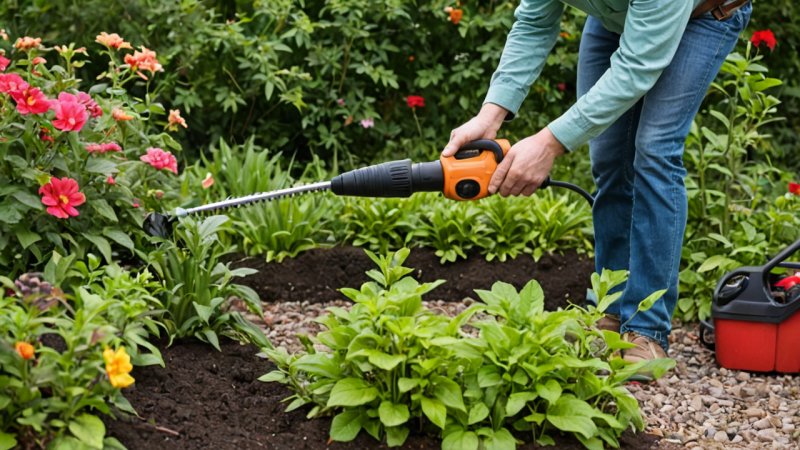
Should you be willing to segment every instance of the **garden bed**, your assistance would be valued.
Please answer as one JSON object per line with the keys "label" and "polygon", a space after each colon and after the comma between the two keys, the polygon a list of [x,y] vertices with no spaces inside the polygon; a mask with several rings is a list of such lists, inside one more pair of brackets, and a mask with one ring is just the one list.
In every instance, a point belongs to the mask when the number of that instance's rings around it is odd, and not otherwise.
{"label": "garden bed", "polygon": [[[166,367],[135,367],[136,384],[124,392],[142,418],[106,421],[110,433],[131,449],[184,449],[215,448],[258,449],[387,448],[364,433],[351,443],[328,442],[330,418],[307,420],[304,409],[286,414],[283,400],[291,393],[281,384],[258,382],[257,378],[275,368],[271,363],[257,356],[257,348],[224,341],[221,353],[204,343],[181,341],[163,351]],[[764,446],[791,448],[799,443],[800,378],[786,375],[755,374],[718,368],[712,353],[700,344],[693,327],[677,326],[673,333],[669,355],[677,361],[677,366],[668,376],[649,385],[628,385],[639,401],[648,423],[644,433],[622,435],[623,448],[753,448]],[[260,260],[248,259],[237,262],[258,268],[260,273],[244,280],[263,297],[266,322],[258,322],[273,343],[297,351],[301,349],[295,334],[315,334],[320,328],[314,320],[329,306],[348,307],[348,302],[334,287],[357,286],[366,279],[364,272],[374,267],[362,250],[345,247],[326,250],[313,250],[279,264],[265,264]],[[429,294],[426,307],[452,316],[471,304],[468,292],[475,288],[488,289],[493,281],[503,280],[519,286],[532,276],[541,282],[549,300],[547,309],[566,305],[566,300],[582,301],[592,268],[591,261],[576,254],[543,257],[538,265],[525,256],[509,263],[487,263],[481,257],[442,266],[432,252],[416,248],[406,262],[424,282],[441,278],[449,281]],[[435,437],[413,432],[402,449],[439,449],[441,441]],[[583,448],[577,441],[560,439],[556,448]],[[536,448],[531,443],[519,448]]]}

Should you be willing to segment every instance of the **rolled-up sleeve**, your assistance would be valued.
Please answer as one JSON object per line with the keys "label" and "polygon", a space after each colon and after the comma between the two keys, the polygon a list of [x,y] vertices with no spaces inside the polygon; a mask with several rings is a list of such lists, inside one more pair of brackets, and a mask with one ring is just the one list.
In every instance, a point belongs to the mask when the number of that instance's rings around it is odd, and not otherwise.
{"label": "rolled-up sleeve", "polygon": [[547,57],[555,44],[560,28],[560,20],[564,6],[559,0],[522,0],[514,13],[516,20],[508,35],[498,67],[491,79],[490,87],[483,103],[495,103],[516,115],[532,84],[541,72]]}
{"label": "rolled-up sleeve", "polygon": [[653,87],[664,70],[670,63],[678,47],[692,11],[693,4],[689,1],[663,0],[632,0],[629,5],[619,48],[611,55],[610,67],[590,90],[584,95],[564,114],[547,126],[551,132],[567,149],[573,150],[604,131]]}

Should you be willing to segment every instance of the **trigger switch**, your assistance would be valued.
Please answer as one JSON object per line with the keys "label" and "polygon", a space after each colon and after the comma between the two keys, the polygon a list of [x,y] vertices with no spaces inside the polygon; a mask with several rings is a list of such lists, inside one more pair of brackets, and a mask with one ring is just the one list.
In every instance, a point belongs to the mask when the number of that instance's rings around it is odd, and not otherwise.
{"label": "trigger switch", "polygon": [[465,199],[470,199],[475,197],[479,194],[481,189],[479,183],[474,180],[460,180],[456,185],[455,189],[458,196]]}

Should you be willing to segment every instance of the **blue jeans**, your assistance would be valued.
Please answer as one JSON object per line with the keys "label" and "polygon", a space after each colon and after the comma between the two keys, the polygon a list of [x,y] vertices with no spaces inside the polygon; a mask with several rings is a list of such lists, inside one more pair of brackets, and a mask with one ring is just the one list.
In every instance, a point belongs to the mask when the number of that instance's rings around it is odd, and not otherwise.
{"label": "blue jeans", "polygon": [[[751,5],[747,4],[726,21],[717,21],[709,14],[690,20],[674,58],[651,90],[602,134],[589,142],[593,177],[597,188],[593,214],[595,237],[595,265],[598,272],[604,268],[631,271],[620,298],[606,312],[619,316],[622,323],[621,332],[631,331],[654,339],[667,349],[671,320],[678,299],[678,279],[681,251],[687,216],[687,198],[684,182],[686,171],[683,165],[684,144],[693,120],[710,85],[728,54],[732,51],[751,14]],[[588,17],[580,42],[577,88],[579,96],[587,92],[610,66],[610,55],[619,47],[619,35],[606,30],[599,20]],[[652,293],[665,288],[667,293],[648,311],[635,314],[639,303]]]}

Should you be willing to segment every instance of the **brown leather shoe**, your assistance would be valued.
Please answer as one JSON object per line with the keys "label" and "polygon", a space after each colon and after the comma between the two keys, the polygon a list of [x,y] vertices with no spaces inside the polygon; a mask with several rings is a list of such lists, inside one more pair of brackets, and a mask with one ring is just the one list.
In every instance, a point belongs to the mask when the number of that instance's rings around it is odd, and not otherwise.
{"label": "brown leather shoe", "polygon": [[632,343],[637,347],[623,350],[623,359],[632,363],[642,361],[668,357],[665,351],[658,342],[646,336],[630,332],[625,332],[622,337],[624,341]]}
{"label": "brown leather shoe", "polygon": [[596,327],[601,330],[605,330],[612,331],[619,333],[621,324],[619,317],[607,314],[606,314],[596,322]]}
{"label": "brown leather shoe", "polygon": [[[636,347],[623,350],[623,359],[628,362],[633,363],[668,357],[665,351],[657,341],[645,336],[631,332],[627,332],[622,335],[623,340],[636,345]],[[654,376],[651,371],[644,369],[640,369],[640,371],[630,377],[628,381],[650,382],[654,380]]]}

